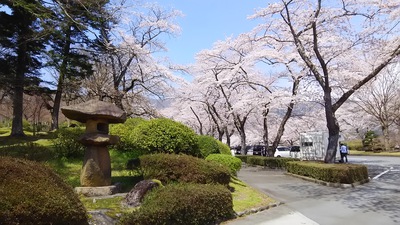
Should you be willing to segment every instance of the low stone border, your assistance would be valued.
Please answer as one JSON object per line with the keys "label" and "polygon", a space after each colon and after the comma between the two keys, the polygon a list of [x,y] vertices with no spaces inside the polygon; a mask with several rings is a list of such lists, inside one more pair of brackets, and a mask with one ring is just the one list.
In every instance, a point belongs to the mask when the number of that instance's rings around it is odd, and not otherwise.
{"label": "low stone border", "polygon": [[285,174],[308,181],[312,182],[326,186],[340,188],[353,188],[359,185],[361,185],[370,181],[370,178],[367,179],[362,181],[355,182],[351,184],[335,183],[324,181],[313,178],[308,177],[290,173],[286,172]]}
{"label": "low stone border", "polygon": [[266,206],[262,206],[257,208],[254,208],[247,210],[236,213],[236,217],[241,217],[252,214],[266,210],[270,208],[276,207],[285,203],[281,202],[275,202],[277,203],[273,203]]}

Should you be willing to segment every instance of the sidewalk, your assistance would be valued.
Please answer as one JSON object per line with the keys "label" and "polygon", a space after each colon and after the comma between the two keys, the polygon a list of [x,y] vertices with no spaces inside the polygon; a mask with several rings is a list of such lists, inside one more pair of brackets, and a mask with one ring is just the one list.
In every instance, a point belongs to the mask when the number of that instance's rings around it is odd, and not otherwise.
{"label": "sidewalk", "polygon": [[[293,210],[289,207],[284,204],[281,204],[276,207],[273,207],[263,211],[253,214],[237,218],[237,219],[223,223],[223,225],[292,225],[319,225],[316,222],[308,218],[299,212]],[[243,181],[256,188],[265,186],[269,186],[273,183],[278,184],[290,184],[297,181],[297,180],[290,177],[286,179],[283,171],[271,170],[273,171],[259,171],[264,169],[262,169],[255,167],[243,167],[237,176]],[[280,201],[285,201],[285,196],[279,196],[279,191],[272,191],[267,189],[265,190],[259,190],[266,194]],[[272,175],[268,176],[268,180],[264,179],[260,179],[257,175],[260,173],[269,173]]]}
{"label": "sidewalk", "polygon": [[306,217],[300,213],[292,210],[288,207],[284,205],[280,205],[261,212],[250,215],[248,215],[226,223],[223,223],[223,225],[317,225],[319,224]]}

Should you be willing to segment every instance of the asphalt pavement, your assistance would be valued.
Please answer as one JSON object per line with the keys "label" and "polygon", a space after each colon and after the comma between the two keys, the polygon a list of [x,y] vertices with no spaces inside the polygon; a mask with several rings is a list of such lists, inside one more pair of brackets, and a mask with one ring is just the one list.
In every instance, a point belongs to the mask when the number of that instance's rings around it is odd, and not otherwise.
{"label": "asphalt pavement", "polygon": [[400,157],[378,157],[350,156],[349,163],[363,164],[367,166],[370,177],[370,182],[353,187],[345,186],[340,188],[326,186],[288,175],[282,170],[276,170],[264,169],[260,167],[248,167],[244,166],[238,174],[239,179],[245,182],[249,185],[270,196],[282,204],[257,213],[241,217],[235,220],[223,224],[230,225],[249,225],[284,224],[292,225],[303,224],[335,225],[339,224],[354,225],[374,225],[378,224],[391,225],[396,225],[400,224]]}
{"label": "asphalt pavement", "polygon": [[[293,225],[319,225],[316,222],[288,206],[285,203],[286,198],[283,193],[280,193],[279,188],[275,189],[276,185],[294,185],[299,182],[305,182],[300,179],[283,174],[285,172],[281,170],[268,170],[258,167],[248,167],[244,166],[238,174],[239,179],[258,189],[281,203],[276,206],[260,212],[244,216],[228,222],[223,225]],[[258,187],[273,188],[271,189],[261,189]],[[264,179],[267,173],[268,179]],[[262,179],[259,175],[263,175]]]}

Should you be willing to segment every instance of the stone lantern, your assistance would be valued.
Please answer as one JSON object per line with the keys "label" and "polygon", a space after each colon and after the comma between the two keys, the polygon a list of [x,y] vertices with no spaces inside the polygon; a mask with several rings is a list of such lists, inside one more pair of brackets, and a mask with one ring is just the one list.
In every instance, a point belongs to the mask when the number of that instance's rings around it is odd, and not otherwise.
{"label": "stone lantern", "polygon": [[86,127],[85,133],[79,138],[79,142],[86,146],[86,149],[80,178],[81,186],[84,187],[94,187],[111,186],[111,162],[109,153],[107,146],[111,144],[116,144],[119,140],[119,136],[109,135],[109,124],[114,123],[124,123],[126,119],[126,113],[113,104],[96,100],[90,100],[90,101],[70,106],[62,107],[61,111],[67,118],[85,123]]}

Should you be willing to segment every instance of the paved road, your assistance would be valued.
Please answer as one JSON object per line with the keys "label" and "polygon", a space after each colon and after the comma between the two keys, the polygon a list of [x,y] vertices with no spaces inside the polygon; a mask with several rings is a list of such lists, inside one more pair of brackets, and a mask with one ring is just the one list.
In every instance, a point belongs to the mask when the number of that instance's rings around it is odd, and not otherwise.
{"label": "paved road", "polygon": [[285,203],[284,205],[242,218],[227,224],[232,225],[247,225],[245,224],[257,225],[290,224],[290,225],[303,224],[316,225],[314,224],[329,225],[345,224],[348,225],[373,225],[380,224],[389,225],[400,224],[400,158],[386,157],[371,157],[349,156],[350,163],[360,163],[368,166],[371,182],[354,188],[336,188],[323,186],[286,175],[282,171],[272,170],[265,170],[254,167],[247,167],[242,169],[238,175],[240,179],[276,199]]}

